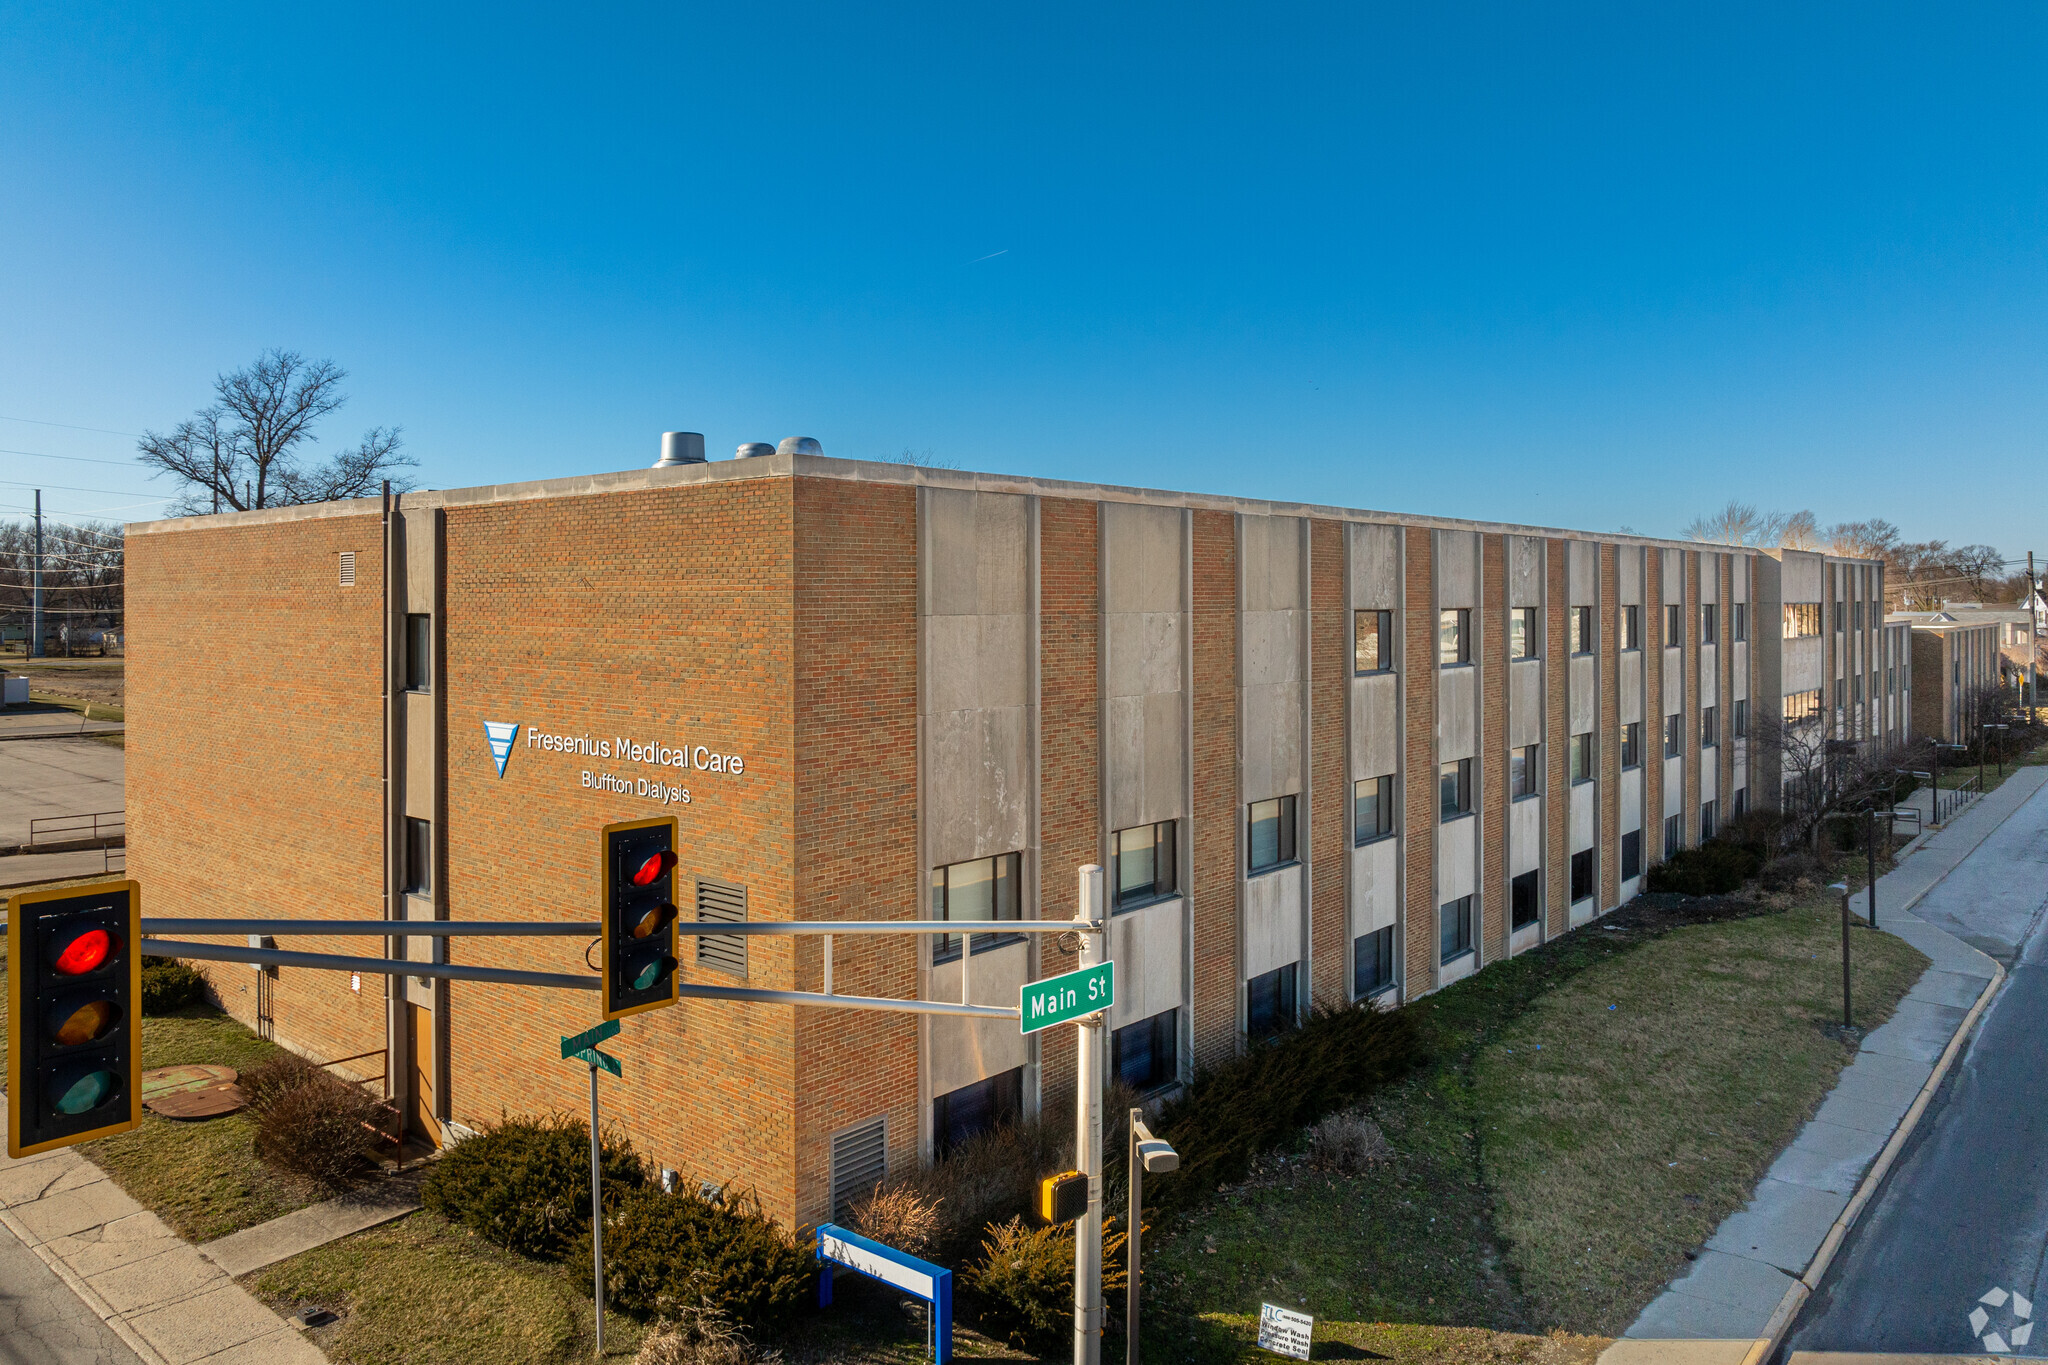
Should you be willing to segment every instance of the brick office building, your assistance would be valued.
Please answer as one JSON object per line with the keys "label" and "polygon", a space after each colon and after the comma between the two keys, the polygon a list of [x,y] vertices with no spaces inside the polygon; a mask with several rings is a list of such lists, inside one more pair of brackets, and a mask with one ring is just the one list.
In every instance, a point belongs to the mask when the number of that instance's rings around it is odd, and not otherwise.
{"label": "brick office building", "polygon": [[[661,812],[680,816],[684,879],[703,918],[1071,918],[1078,865],[1108,867],[1119,980],[1111,1064],[1143,1089],[1169,1085],[1321,1003],[1412,998],[1565,932],[1630,899],[1648,865],[1775,793],[1776,774],[1749,756],[1749,706],[1840,718],[1851,735],[1885,737],[1899,708],[1879,701],[1881,566],[1820,556],[856,463],[797,454],[405,497],[389,520],[374,499],[130,526],[130,864],[155,915],[594,919],[599,825]],[[881,1168],[905,1169],[974,1127],[1072,1090],[1070,1031],[1025,1038],[1009,1023],[689,1001],[627,1022],[607,1112],[664,1165],[755,1186],[778,1215],[813,1222]],[[510,1112],[576,1108],[584,1080],[555,1044],[596,1017],[582,993],[425,982],[216,966],[209,972],[228,1009],[321,1059],[390,1049],[389,1085],[419,1130],[438,1138]],[[1013,1004],[1018,983],[1074,964],[1057,939],[919,940],[840,938],[834,987],[841,992]],[[685,952],[685,981],[819,990],[823,955],[817,940],[748,936]],[[582,972],[580,941],[453,939],[458,962]],[[289,945],[362,953],[363,939]],[[499,763],[485,727],[512,742]]]}

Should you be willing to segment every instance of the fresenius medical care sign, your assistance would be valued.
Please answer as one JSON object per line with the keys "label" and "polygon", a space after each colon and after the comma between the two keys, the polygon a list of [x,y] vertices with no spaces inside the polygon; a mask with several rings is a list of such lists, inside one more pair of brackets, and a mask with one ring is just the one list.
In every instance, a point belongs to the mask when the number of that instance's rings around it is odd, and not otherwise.
{"label": "fresenius medical care sign", "polygon": [[682,741],[670,743],[653,736],[554,733],[516,722],[484,721],[484,728],[491,757],[502,779],[516,748],[544,754],[586,758],[616,765],[608,768],[584,767],[577,771],[578,784],[583,788],[645,798],[666,805],[691,803],[691,791],[678,780],[681,772],[696,771],[730,777],[745,776],[745,757]]}

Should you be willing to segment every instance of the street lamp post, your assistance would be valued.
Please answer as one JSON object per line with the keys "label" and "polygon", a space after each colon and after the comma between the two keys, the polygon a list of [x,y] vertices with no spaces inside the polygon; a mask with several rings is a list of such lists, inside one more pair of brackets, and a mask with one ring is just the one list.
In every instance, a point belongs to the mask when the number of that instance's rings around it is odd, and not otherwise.
{"label": "street lamp post", "polygon": [[1843,1022],[1845,1030],[1852,1026],[1851,1006],[1850,927],[1851,916],[1849,905],[1850,892],[1846,881],[1830,885],[1830,889],[1840,892],[1842,917],[1842,969],[1843,991]]}
{"label": "street lamp post", "polygon": [[1171,1145],[1153,1135],[1143,1121],[1143,1109],[1133,1107],[1129,1113],[1129,1150],[1127,1164],[1129,1199],[1127,1231],[1127,1365],[1138,1365],[1140,1358],[1139,1322],[1140,1244],[1142,1229],[1142,1187],[1144,1174],[1170,1172],[1178,1169],[1178,1155]]}
{"label": "street lamp post", "polygon": [[[2010,723],[1985,723],[1980,730],[1980,789],[1982,785],[1982,758],[1983,740],[1981,736],[1981,731],[1996,729],[2010,732]],[[1997,759],[1998,775],[2002,778],[2003,774],[2002,763],[2002,750]]]}

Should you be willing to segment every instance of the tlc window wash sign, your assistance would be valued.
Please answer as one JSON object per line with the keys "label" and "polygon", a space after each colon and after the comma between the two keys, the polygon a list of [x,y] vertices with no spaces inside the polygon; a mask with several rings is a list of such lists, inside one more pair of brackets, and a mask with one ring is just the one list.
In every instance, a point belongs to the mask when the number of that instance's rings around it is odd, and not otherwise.
{"label": "tlc window wash sign", "polygon": [[653,736],[637,737],[623,732],[609,736],[551,733],[517,722],[483,722],[491,756],[502,779],[515,752],[520,750],[637,765],[614,769],[581,768],[578,776],[581,788],[649,799],[664,805],[691,804],[691,790],[681,782],[681,774],[694,771],[726,777],[745,776],[744,756],[722,752],[704,744],[668,743]]}

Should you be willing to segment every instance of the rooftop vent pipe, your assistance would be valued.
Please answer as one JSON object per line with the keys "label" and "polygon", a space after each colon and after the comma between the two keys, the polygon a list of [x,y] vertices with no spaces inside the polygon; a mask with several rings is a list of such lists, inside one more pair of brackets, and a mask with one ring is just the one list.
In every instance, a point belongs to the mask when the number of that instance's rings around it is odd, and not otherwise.
{"label": "rooftop vent pipe", "polygon": [[668,468],[707,462],[704,450],[704,438],[701,433],[672,431],[663,433],[660,458],[652,468]]}
{"label": "rooftop vent pipe", "polygon": [[741,443],[736,450],[736,458],[746,458],[773,455],[776,449],[766,443],[758,442]]}
{"label": "rooftop vent pipe", "polygon": [[808,437],[791,437],[782,439],[775,453],[781,454],[823,456],[822,446],[816,439]]}

